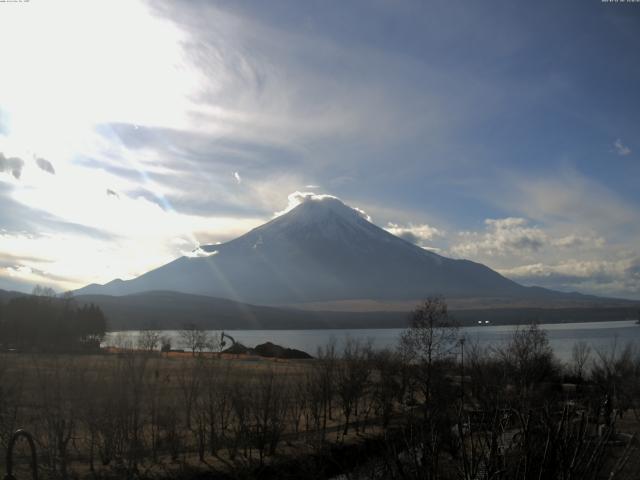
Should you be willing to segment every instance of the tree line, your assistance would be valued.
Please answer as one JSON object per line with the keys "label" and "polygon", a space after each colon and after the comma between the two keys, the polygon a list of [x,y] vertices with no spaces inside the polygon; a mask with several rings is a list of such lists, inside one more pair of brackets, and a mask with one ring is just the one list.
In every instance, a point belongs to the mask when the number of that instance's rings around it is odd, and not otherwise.
{"label": "tree line", "polygon": [[101,309],[94,304],[78,305],[71,294],[66,294],[60,297],[51,289],[36,286],[32,294],[13,298],[0,307],[0,343],[5,350],[30,351],[97,351],[106,332],[107,320]]}

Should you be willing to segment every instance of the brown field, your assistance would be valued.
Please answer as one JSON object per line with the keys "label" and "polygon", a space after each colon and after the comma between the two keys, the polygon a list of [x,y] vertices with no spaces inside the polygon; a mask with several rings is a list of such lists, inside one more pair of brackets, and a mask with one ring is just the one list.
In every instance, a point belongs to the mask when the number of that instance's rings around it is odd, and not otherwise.
{"label": "brown field", "polygon": [[[47,478],[71,478],[87,476],[95,478],[120,478],[140,475],[170,477],[184,470],[234,472],[266,464],[273,458],[311,454],[323,441],[349,443],[379,431],[371,404],[350,417],[352,426],[345,435],[344,417],[334,399],[326,413],[306,408],[303,391],[319,373],[318,361],[271,359],[254,356],[207,353],[197,354],[179,352],[149,354],[108,349],[102,355],[4,354],[0,356],[2,389],[1,436],[2,446],[6,448],[10,433],[18,427],[27,429],[36,439],[41,475]],[[26,474],[28,460],[25,443],[18,448],[18,464]]]}
{"label": "brown field", "polygon": [[[486,478],[505,479],[576,478],[587,480],[639,478],[640,458],[637,435],[640,431],[640,350],[632,346],[588,357],[587,351],[576,351],[571,365],[559,366],[542,332],[534,326],[515,333],[510,343],[499,350],[484,350],[469,344],[462,365],[448,351],[434,350],[445,344],[440,330],[414,331],[421,343],[404,343],[399,351],[373,352],[369,346],[350,340],[340,353],[328,348],[311,360],[267,359],[255,356],[210,353],[150,352],[108,349],[99,354],[50,354],[0,353],[0,446],[5,450],[12,432],[21,427],[33,434],[37,449],[40,478],[60,479],[171,478],[273,478],[328,479],[347,472],[353,479]],[[16,459],[22,478],[29,478],[26,443],[21,440]],[[425,351],[434,356],[415,356]]]}

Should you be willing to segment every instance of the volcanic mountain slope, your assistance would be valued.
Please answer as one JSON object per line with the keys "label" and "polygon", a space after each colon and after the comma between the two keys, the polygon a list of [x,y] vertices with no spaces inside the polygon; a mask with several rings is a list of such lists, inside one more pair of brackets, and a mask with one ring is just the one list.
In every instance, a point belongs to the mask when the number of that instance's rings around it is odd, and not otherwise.
{"label": "volcanic mountain slope", "polygon": [[295,208],[263,225],[227,243],[201,247],[209,256],[183,257],[131,280],[115,280],[104,285],[93,284],[78,290],[77,294],[123,295],[154,290],[160,290],[212,296],[257,304],[270,305],[354,299],[401,300],[423,298],[428,295],[441,294],[450,297],[518,297],[525,298],[554,297],[562,294],[542,289],[524,287],[502,276],[484,265],[470,261],[450,259],[425,250],[393,235],[371,223],[360,213],[332,197],[311,197]]}

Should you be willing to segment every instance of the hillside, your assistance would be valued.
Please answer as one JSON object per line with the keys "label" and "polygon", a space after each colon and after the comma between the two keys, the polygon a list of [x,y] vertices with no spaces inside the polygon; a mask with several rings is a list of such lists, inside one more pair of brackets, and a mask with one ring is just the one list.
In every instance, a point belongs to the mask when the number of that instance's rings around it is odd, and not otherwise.
{"label": "hillside", "polygon": [[[294,329],[403,328],[408,324],[410,308],[393,311],[316,311],[258,306],[209,297],[171,292],[147,292],[125,296],[83,295],[76,297],[79,303],[93,303],[101,307],[107,317],[110,330],[120,330],[150,328],[163,329],[180,329],[186,324],[195,324],[207,329]],[[560,308],[540,308],[524,307],[464,309],[453,307],[450,314],[463,325],[476,325],[478,321],[489,321],[493,324],[528,324],[534,321],[541,323],[559,323],[622,320],[637,317],[640,303],[596,306],[579,306]]]}

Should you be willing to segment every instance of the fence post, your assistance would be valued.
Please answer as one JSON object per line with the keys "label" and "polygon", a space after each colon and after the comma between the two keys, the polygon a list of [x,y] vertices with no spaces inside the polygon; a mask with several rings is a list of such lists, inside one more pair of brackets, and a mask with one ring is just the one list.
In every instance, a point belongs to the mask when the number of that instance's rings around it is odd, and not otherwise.
{"label": "fence post", "polygon": [[15,444],[20,437],[26,438],[30,447],[31,455],[32,480],[38,480],[37,465],[37,460],[35,443],[31,434],[23,429],[17,429],[12,435],[7,449],[6,462],[6,466],[7,472],[3,480],[16,480],[13,474],[13,451]]}

